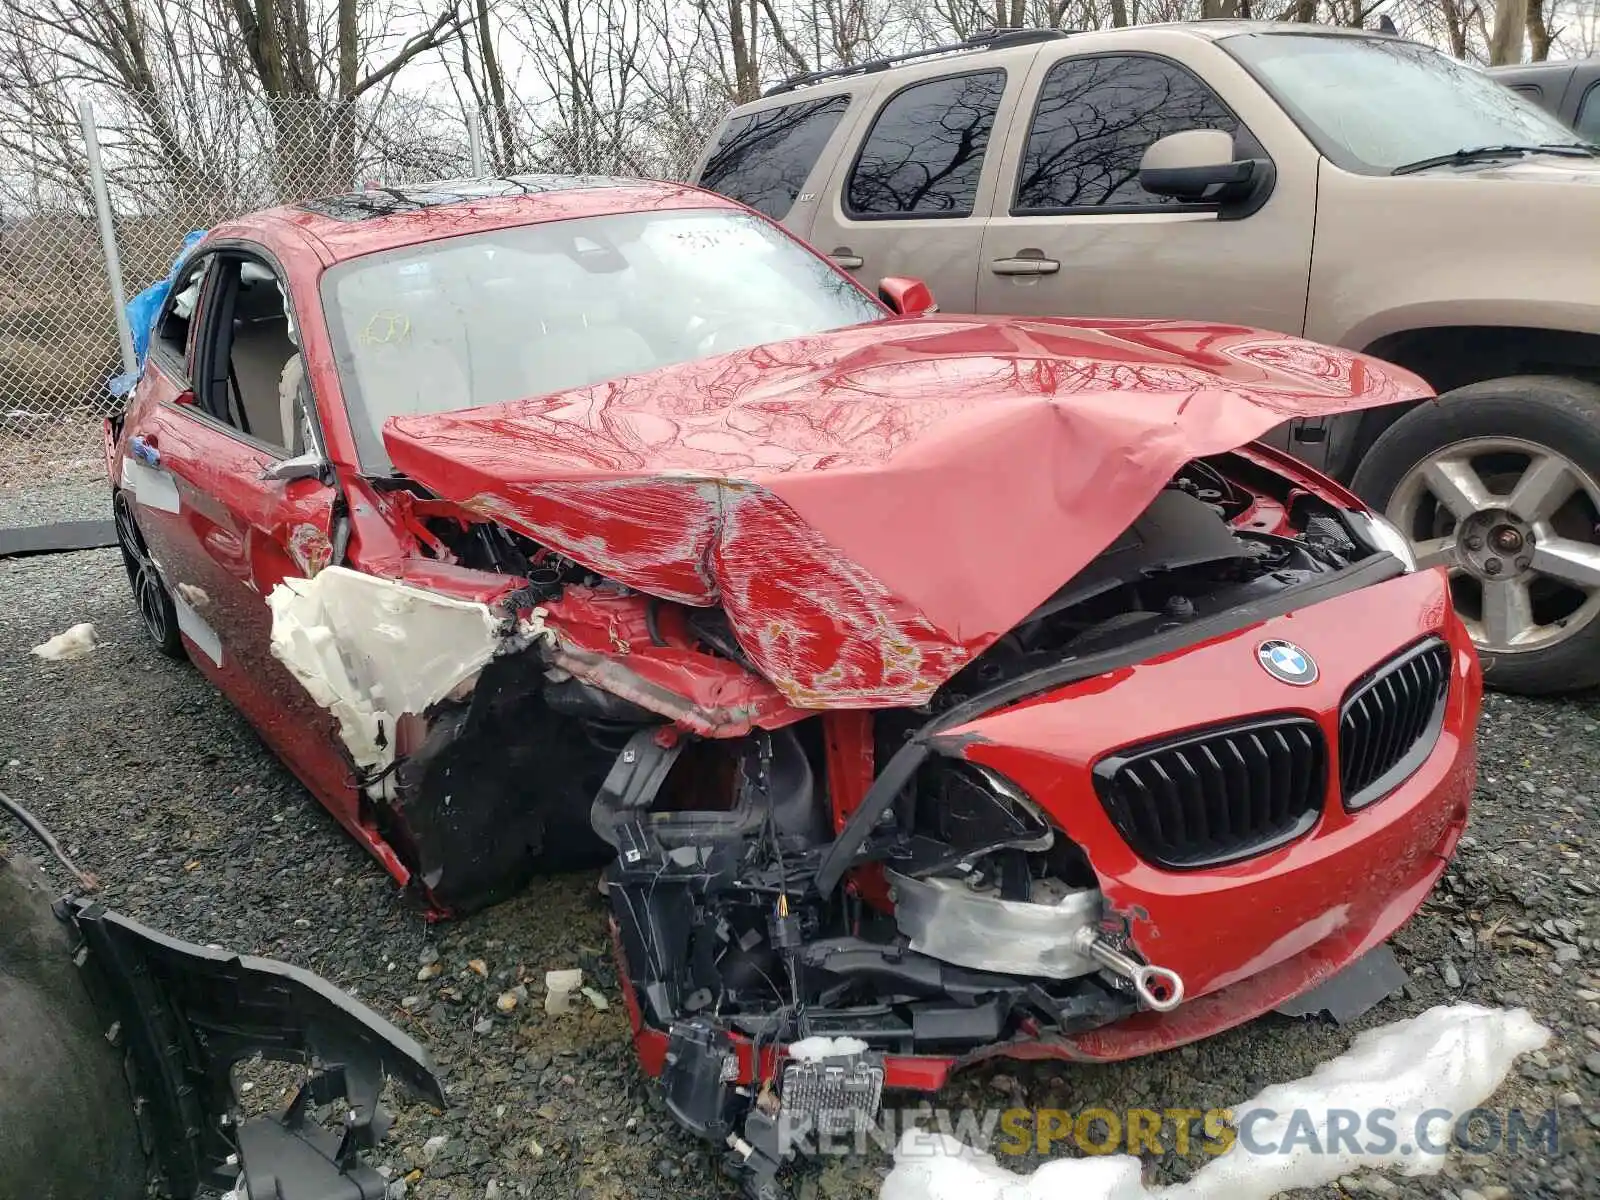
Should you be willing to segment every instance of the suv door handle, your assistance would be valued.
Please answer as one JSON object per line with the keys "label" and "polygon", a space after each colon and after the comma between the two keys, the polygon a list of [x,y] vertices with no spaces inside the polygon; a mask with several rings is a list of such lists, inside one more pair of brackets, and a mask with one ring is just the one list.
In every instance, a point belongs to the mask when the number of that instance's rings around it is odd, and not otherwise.
{"label": "suv door handle", "polygon": [[998,275],[1027,276],[1054,274],[1060,270],[1060,261],[1046,258],[1036,252],[1030,255],[1026,253],[1013,257],[996,259],[991,262],[991,271]]}
{"label": "suv door handle", "polygon": [[864,264],[864,260],[861,255],[856,254],[848,247],[837,247],[828,255],[836,265],[849,270],[861,268]]}

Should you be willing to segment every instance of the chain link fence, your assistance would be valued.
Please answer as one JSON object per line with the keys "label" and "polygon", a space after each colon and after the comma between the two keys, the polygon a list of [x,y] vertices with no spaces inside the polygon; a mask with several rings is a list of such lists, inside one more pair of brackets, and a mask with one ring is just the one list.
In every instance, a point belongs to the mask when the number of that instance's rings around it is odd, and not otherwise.
{"label": "chain link fence", "polygon": [[[531,125],[511,114],[484,113],[416,96],[387,96],[381,106],[235,95],[175,96],[126,94],[86,97],[78,112],[33,114],[25,124],[0,125],[0,487],[16,487],[99,470],[100,418],[115,405],[106,384],[123,369],[114,295],[130,297],[166,275],[185,235],[259,208],[354,190],[489,173],[540,171],[682,177],[698,147],[698,132],[670,121],[644,142],[610,137],[602,120],[583,127]],[[97,182],[89,146],[91,133],[99,148],[100,172],[120,259],[121,289],[114,288],[97,220]]]}

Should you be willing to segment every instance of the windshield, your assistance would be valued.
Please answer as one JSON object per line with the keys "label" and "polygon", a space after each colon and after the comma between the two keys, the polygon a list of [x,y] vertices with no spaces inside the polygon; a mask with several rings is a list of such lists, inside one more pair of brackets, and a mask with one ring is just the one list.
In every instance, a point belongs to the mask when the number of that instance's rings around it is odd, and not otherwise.
{"label": "windshield", "polygon": [[340,379],[364,469],[378,474],[390,470],[380,428],[392,416],[456,410],[564,390],[732,350],[880,319],[885,315],[852,281],[764,221],[746,214],[711,209],[614,215],[547,222],[451,238],[352,260],[330,270],[323,281],[323,299]]}
{"label": "windshield", "polygon": [[1220,43],[1252,72],[1297,121],[1325,155],[1343,168],[1368,173],[1387,173],[1402,166],[1472,148],[1507,145],[1530,146],[1578,141],[1575,133],[1528,100],[1485,75],[1431,49],[1410,43],[1376,38],[1272,33],[1237,35]]}

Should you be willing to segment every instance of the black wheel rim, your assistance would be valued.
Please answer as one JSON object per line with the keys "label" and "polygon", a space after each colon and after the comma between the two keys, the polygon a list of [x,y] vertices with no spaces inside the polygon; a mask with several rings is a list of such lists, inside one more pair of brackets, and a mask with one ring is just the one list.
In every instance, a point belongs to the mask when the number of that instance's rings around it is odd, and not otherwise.
{"label": "black wheel rim", "polygon": [[137,608],[149,636],[159,644],[165,644],[169,635],[164,589],[127,503],[119,497],[116,505],[115,518],[119,541]]}

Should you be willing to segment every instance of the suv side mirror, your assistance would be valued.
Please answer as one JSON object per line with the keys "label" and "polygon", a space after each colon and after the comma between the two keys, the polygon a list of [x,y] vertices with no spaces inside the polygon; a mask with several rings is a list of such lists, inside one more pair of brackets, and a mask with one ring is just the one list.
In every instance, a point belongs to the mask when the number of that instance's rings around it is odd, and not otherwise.
{"label": "suv side mirror", "polygon": [[920,279],[905,277],[885,277],[879,282],[878,295],[883,303],[898,315],[908,317],[939,311],[929,286]]}
{"label": "suv side mirror", "polygon": [[1194,129],[1171,134],[1156,141],[1146,149],[1140,163],[1139,180],[1145,191],[1189,202],[1222,202],[1243,200],[1253,194],[1266,173],[1267,164],[1253,159],[1235,160],[1233,137],[1225,131],[1212,129]]}

